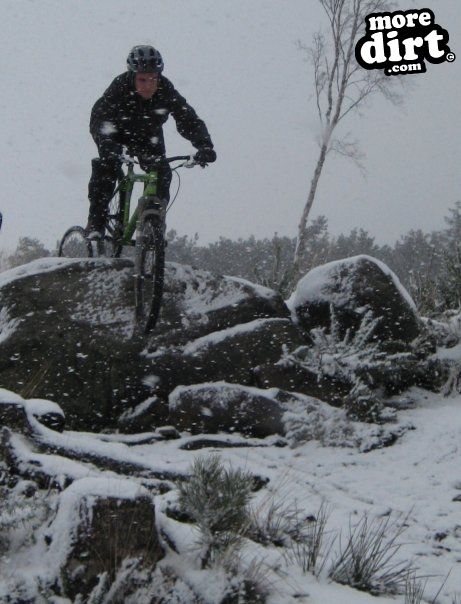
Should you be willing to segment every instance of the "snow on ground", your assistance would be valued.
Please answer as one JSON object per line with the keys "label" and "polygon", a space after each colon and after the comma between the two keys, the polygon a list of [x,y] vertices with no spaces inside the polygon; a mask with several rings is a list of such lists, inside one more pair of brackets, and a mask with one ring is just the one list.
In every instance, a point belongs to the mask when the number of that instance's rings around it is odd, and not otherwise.
{"label": "snow on ground", "polygon": [[[452,604],[448,593],[461,592],[461,501],[453,501],[461,492],[461,471],[460,458],[461,436],[461,397],[444,398],[414,390],[420,401],[417,408],[401,412],[402,419],[413,423],[416,429],[408,432],[393,446],[364,454],[352,449],[322,447],[314,441],[294,449],[270,447],[266,448],[234,448],[221,450],[223,459],[257,474],[271,478],[268,487],[257,494],[256,501],[260,503],[270,495],[285,502],[293,501],[311,515],[317,511],[321,502],[325,501],[331,509],[330,529],[343,529],[345,534],[351,518],[354,524],[366,511],[371,517],[383,516],[392,511],[396,515],[408,516],[408,528],[402,536],[403,545],[397,556],[401,559],[412,559],[422,575],[429,575],[426,594],[435,595],[449,571],[450,575],[438,600],[442,603]],[[292,595],[297,589],[310,593],[309,603],[316,604],[355,602],[378,602],[374,597],[355,592],[349,598],[343,590],[339,597],[338,588],[318,585],[312,577],[301,577],[294,572],[286,582],[293,585]],[[163,443],[133,447],[133,452],[149,461],[174,460],[175,469],[187,471],[192,456],[203,455],[204,451],[178,451],[178,440]],[[282,604],[289,593],[271,600]],[[403,602],[403,598],[393,600]]]}
{"label": "snow on ground", "polygon": [[[260,441],[267,447],[210,448],[192,451],[180,449],[191,438],[185,434],[180,439],[139,445],[133,436],[128,447],[125,437],[114,435],[105,443],[96,435],[65,432],[60,436],[45,428],[40,429],[47,443],[59,441],[83,452],[94,451],[159,469],[171,468],[180,473],[187,472],[194,457],[220,451],[223,461],[262,477],[268,477],[270,482],[253,496],[255,509],[265,508],[272,498],[285,504],[294,504],[307,515],[316,513],[321,503],[325,501],[331,512],[327,529],[334,531],[341,530],[345,536],[350,523],[355,524],[367,513],[373,518],[385,518],[390,512],[395,519],[407,517],[407,527],[401,538],[402,545],[395,560],[411,560],[420,575],[427,576],[426,596],[428,600],[436,594],[448,573],[448,578],[437,600],[439,604],[452,604],[454,594],[461,594],[461,500],[461,472],[460,457],[461,435],[461,396],[446,398],[414,389],[411,394],[417,400],[415,408],[399,411],[400,420],[414,425],[415,429],[405,433],[393,446],[364,453],[352,448],[325,447],[314,441],[295,448],[271,446],[272,440]],[[368,594],[302,573],[297,565],[286,562],[279,550],[248,542],[244,554],[249,559],[260,559],[265,566],[279,568],[276,572],[270,571],[271,604],[302,602],[310,604],[377,604],[404,603],[404,596],[376,598]],[[209,574],[199,571],[192,527],[167,518],[161,511],[167,500],[174,500],[174,492],[156,497],[159,517],[169,524],[175,539],[183,540],[186,545],[180,558],[169,557],[168,563],[181,569],[181,575],[192,586],[209,595],[209,604],[217,602]],[[9,561],[3,578],[0,572],[0,594],[5,593],[6,585],[22,566],[37,575],[46,560],[43,545]],[[62,470],[78,478],[84,476],[86,466],[90,484],[96,484],[98,470],[83,462],[65,462]],[[100,472],[109,483],[118,484],[119,476]],[[134,491],[140,480],[131,476],[128,485]],[[238,435],[226,436],[226,440],[238,439]],[[59,457],[54,455],[54,463],[58,463]]]}

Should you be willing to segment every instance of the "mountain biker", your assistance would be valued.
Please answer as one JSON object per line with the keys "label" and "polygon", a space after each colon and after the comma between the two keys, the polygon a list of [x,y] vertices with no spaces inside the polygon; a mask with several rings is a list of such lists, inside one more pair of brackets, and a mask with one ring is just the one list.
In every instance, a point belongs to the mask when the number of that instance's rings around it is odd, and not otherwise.
{"label": "mountain biker", "polygon": [[[205,124],[167,78],[162,73],[164,65],[161,53],[151,46],[139,45],[130,50],[127,60],[127,71],[116,77],[92,108],[90,123],[90,132],[98,148],[99,158],[92,159],[92,172],[88,188],[90,207],[86,231],[89,238],[99,237],[103,234],[108,205],[114,191],[121,164],[119,158],[123,146],[127,147],[128,154],[138,157],[142,170],[148,170],[154,157],[165,157],[165,147],[162,127],[171,113],[175,119],[178,132],[196,148],[195,161],[203,167],[217,159],[211,139]],[[158,195],[168,201],[171,178],[171,169],[166,161],[159,166]]]}

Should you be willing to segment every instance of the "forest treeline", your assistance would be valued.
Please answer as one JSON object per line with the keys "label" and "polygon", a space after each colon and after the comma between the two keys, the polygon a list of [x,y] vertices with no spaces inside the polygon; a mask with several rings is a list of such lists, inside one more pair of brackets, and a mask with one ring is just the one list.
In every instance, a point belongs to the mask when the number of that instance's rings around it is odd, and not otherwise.
{"label": "forest treeline", "polygon": [[[372,235],[360,228],[354,228],[347,234],[332,236],[329,232],[327,219],[323,216],[317,217],[309,227],[307,260],[302,268],[303,272],[327,262],[365,253],[381,260],[393,270],[410,293],[421,313],[428,315],[437,314],[446,310],[461,308],[461,200],[448,211],[443,229],[426,233],[421,230],[410,230],[392,245],[378,245]],[[234,240],[223,237],[212,243],[201,245],[198,236],[179,235],[175,230],[169,230],[168,235],[167,260],[188,264],[217,273],[237,276],[275,289],[288,296],[292,288],[291,272],[296,239],[275,234],[272,238],[257,239],[253,236],[243,239]],[[23,264],[37,258],[56,255],[56,251],[49,250],[37,239],[22,237],[15,251],[10,255],[0,252],[0,266],[2,270]]]}

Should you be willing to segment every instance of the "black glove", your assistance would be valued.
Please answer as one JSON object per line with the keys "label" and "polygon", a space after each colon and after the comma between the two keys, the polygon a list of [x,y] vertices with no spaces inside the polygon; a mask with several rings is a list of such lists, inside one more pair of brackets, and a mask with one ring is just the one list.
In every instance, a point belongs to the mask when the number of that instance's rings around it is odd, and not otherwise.
{"label": "black glove", "polygon": [[216,159],[216,153],[213,148],[207,147],[203,147],[198,149],[198,150],[194,156],[194,159],[200,166],[205,167],[209,163],[213,163]]}

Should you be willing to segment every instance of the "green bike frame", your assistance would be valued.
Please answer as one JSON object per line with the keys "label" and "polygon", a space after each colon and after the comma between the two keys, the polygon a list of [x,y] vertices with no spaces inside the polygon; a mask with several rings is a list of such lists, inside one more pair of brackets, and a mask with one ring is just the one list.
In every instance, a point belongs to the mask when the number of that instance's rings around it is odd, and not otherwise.
{"label": "green bike frame", "polygon": [[138,209],[136,207],[130,219],[130,207],[132,194],[135,182],[140,182],[144,183],[144,189],[143,196],[157,196],[158,175],[158,171],[154,169],[148,173],[144,174],[135,174],[133,164],[129,164],[127,172],[122,179],[114,192],[114,196],[120,192],[121,200],[121,207],[123,204],[123,234],[122,239],[123,245],[130,245],[135,231],[138,219]]}

